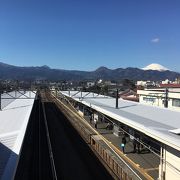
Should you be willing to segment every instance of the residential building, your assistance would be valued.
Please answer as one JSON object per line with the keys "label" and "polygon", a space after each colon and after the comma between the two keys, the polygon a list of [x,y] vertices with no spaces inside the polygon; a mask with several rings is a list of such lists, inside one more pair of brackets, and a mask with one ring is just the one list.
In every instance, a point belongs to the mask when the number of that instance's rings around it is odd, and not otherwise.
{"label": "residential building", "polygon": [[[166,107],[171,109],[178,110],[180,111],[180,84],[179,86],[175,85],[174,86],[169,84],[168,86],[163,84],[160,86],[164,88],[151,89],[139,90],[138,89],[137,93],[139,96],[139,102],[145,104],[154,105],[152,106]],[[166,103],[167,101],[167,105]]]}

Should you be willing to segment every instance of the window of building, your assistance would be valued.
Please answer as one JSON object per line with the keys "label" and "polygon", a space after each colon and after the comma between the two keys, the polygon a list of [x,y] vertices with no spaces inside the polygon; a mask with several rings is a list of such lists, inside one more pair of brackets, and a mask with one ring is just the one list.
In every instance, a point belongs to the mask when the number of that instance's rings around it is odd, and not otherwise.
{"label": "window of building", "polygon": [[154,103],[156,100],[156,98],[152,97],[143,97],[143,101]]}
{"label": "window of building", "polygon": [[179,107],[180,107],[180,99],[173,99],[172,102],[172,106]]}

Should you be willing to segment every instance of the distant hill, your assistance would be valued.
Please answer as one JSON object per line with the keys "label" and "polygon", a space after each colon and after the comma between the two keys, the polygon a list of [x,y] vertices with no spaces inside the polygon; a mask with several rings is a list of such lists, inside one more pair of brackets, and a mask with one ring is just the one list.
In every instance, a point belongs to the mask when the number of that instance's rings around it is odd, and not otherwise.
{"label": "distant hill", "polygon": [[94,71],[83,71],[56,69],[52,69],[49,67],[45,65],[46,66],[34,67],[21,67],[10,65],[0,62],[0,79],[7,79],[28,80],[34,80],[38,79],[51,80],[77,80],[92,79],[97,80],[95,79],[116,80],[126,79],[139,80],[166,80],[164,79],[174,80],[175,78],[180,76],[180,73],[175,72],[167,70],[162,71],[154,70],[145,70],[137,68],[130,68],[132,67],[125,68],[109,69],[105,67],[101,67],[97,69]]}

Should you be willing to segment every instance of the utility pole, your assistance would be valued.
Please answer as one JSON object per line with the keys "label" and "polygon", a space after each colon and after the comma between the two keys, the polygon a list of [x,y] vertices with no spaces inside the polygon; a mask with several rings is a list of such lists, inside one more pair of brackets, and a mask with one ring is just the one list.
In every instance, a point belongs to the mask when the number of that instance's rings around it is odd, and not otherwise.
{"label": "utility pole", "polygon": [[166,88],[165,91],[165,98],[164,107],[167,108],[168,108],[168,88]]}
{"label": "utility pole", "polygon": [[117,88],[116,95],[116,109],[118,109],[118,104],[119,94],[119,90]]}

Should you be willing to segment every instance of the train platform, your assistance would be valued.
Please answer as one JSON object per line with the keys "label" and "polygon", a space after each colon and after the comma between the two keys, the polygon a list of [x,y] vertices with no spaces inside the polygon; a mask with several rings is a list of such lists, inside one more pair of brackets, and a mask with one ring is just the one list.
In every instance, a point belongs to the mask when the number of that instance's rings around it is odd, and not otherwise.
{"label": "train platform", "polygon": [[[121,130],[123,131],[125,136],[130,136],[128,137],[134,138],[133,144],[146,150],[139,153],[130,153],[131,151],[132,143],[128,142],[126,145],[125,150],[128,149],[126,155],[122,154],[124,158],[125,156],[129,164],[135,164],[136,169],[140,170],[145,174],[151,175],[150,179],[163,179],[167,178],[180,179],[180,166],[179,168],[180,161],[179,157],[180,151],[180,140],[179,136],[180,132],[180,122],[179,120],[180,112],[166,108],[162,107],[157,107],[153,106],[125,100],[117,97],[115,98],[91,92],[75,91],[59,91],[60,98],[67,98],[77,110],[81,115],[85,115],[86,111],[89,111],[92,116],[94,121],[99,122],[102,115],[112,120],[115,133]],[[114,145],[120,152],[119,141],[121,141],[122,136],[119,136],[119,140],[117,144]],[[115,138],[110,137],[111,140]],[[129,145],[131,145],[129,150]],[[58,92],[55,93],[58,95]],[[150,160],[149,162],[146,160]],[[146,151],[149,150],[150,152]]]}
{"label": "train platform", "polygon": [[138,154],[137,150],[135,153],[134,150],[133,143],[128,136],[126,139],[127,142],[125,146],[125,151],[123,154],[121,146],[122,138],[124,136],[123,133],[119,136],[117,136],[114,134],[112,129],[107,129],[107,123],[103,122],[99,122],[97,125],[97,128],[95,128],[95,123],[91,121],[91,123],[88,117],[85,117],[85,118],[91,126],[93,128],[97,131],[105,138],[111,143],[113,144],[115,148],[119,151],[121,155],[123,155],[125,160],[129,160],[128,161],[132,167],[136,167],[140,169],[142,173],[145,173],[149,175],[151,179],[157,179],[159,175],[159,168],[160,158],[156,155],[151,152],[147,149],[142,149]]}

